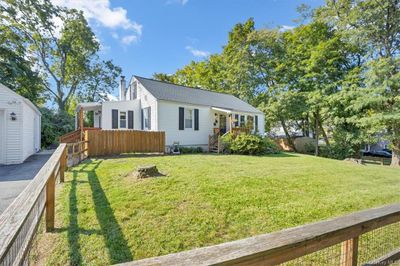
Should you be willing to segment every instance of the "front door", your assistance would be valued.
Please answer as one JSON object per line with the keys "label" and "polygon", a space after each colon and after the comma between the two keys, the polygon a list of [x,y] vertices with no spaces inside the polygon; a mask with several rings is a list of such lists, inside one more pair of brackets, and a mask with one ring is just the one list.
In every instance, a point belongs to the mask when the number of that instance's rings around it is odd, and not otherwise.
{"label": "front door", "polygon": [[220,114],[219,119],[219,126],[221,134],[225,134],[227,131],[227,119],[226,115]]}

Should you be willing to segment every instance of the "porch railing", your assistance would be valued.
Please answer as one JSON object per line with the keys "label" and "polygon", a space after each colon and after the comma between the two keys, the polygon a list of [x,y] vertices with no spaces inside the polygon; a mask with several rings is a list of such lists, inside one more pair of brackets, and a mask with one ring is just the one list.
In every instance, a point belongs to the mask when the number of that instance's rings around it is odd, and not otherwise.
{"label": "porch railing", "polygon": [[219,265],[275,265],[279,264],[292,265],[344,265],[348,266],[355,265],[387,265],[400,259],[400,203],[382,207],[354,213],[341,217],[292,228],[268,234],[260,235],[240,240],[168,255],[129,262],[121,265]]}
{"label": "porch railing", "polygon": [[245,127],[233,127],[231,130],[232,134],[234,135],[238,135],[243,133],[245,134],[249,134],[250,131],[249,128]]}

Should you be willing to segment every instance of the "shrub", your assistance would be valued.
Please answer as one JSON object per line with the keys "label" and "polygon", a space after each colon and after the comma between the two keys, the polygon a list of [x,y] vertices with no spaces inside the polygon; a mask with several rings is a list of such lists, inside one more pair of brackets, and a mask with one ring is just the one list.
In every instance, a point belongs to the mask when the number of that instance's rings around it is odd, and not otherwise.
{"label": "shrub", "polygon": [[269,138],[265,137],[266,138],[263,138],[265,150],[265,153],[269,154],[278,153],[280,152],[280,150],[278,146],[275,141]]}
{"label": "shrub", "polygon": [[58,144],[58,137],[66,133],[70,132],[74,130],[74,118],[67,113],[63,112],[59,113],[49,109],[42,107],[40,110],[42,114],[42,119],[41,126],[42,124],[41,133],[41,142],[43,149],[52,145]]}
{"label": "shrub", "polygon": [[234,135],[231,133],[229,133],[221,137],[222,147],[223,151],[226,153],[231,153],[231,146],[234,139]]}
{"label": "shrub", "polygon": [[189,154],[202,153],[203,151],[204,150],[200,147],[181,147],[179,148],[181,153],[184,154]]}
{"label": "shrub", "polygon": [[273,140],[267,138],[263,138],[257,135],[242,134],[235,137],[233,134],[228,134],[222,137],[222,142],[224,151],[228,153],[250,155],[257,155],[270,153],[274,153],[278,152],[278,148]]}

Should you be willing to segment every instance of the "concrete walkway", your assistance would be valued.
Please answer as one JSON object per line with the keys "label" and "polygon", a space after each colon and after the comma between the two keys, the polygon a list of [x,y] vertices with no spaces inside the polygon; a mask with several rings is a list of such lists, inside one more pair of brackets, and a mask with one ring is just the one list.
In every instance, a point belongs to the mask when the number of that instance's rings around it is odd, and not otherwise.
{"label": "concrete walkway", "polygon": [[31,156],[25,160],[22,164],[12,165],[0,165],[0,214],[9,206],[16,197],[20,194],[50,157],[53,151],[43,151]]}

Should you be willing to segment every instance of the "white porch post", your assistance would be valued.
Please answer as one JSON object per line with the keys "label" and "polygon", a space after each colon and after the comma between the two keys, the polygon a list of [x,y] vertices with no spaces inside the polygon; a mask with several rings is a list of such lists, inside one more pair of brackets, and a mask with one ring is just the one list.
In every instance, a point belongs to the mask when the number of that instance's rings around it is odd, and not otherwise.
{"label": "white porch post", "polygon": [[78,122],[77,117],[77,112],[75,112],[74,119],[74,126],[76,131],[78,128],[77,123],[78,125],[77,120]]}

